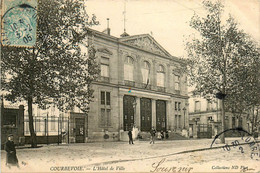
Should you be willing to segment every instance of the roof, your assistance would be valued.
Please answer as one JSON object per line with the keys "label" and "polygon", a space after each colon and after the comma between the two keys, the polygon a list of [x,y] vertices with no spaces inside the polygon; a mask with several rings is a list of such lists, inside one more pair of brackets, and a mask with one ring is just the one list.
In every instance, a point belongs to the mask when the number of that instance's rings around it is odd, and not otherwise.
{"label": "roof", "polygon": [[160,45],[150,34],[143,34],[130,36],[129,37],[127,33],[122,33],[123,37],[121,38],[116,37],[111,35],[106,34],[96,30],[90,28],[86,29],[91,32],[94,35],[98,36],[107,40],[112,41],[118,43],[122,43],[129,46],[141,49],[142,50],[153,53],[162,57],[174,60],[180,63],[185,64],[185,62],[179,58],[174,56],[173,56]]}
{"label": "roof", "polygon": [[171,57],[171,55],[155,40],[151,35],[147,34],[143,34],[139,35],[127,36],[120,38],[119,37],[119,41],[126,43],[127,43],[145,50],[160,54],[161,55],[169,57]]}

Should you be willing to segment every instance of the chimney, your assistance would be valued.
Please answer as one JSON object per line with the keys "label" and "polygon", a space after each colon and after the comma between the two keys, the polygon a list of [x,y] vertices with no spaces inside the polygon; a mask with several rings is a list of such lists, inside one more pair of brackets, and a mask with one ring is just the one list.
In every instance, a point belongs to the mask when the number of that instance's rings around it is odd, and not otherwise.
{"label": "chimney", "polygon": [[110,35],[109,20],[109,18],[107,18],[107,34]]}
{"label": "chimney", "polygon": [[106,34],[110,35],[109,21],[109,18],[107,18],[107,29],[106,29],[103,31],[102,32]]}

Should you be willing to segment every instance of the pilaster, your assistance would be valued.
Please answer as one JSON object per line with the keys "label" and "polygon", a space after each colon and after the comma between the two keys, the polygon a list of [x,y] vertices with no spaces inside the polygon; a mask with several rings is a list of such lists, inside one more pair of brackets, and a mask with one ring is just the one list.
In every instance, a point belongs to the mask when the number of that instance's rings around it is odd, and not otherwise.
{"label": "pilaster", "polygon": [[173,112],[171,110],[171,101],[166,101],[166,129],[168,130],[172,128],[173,124],[173,120],[172,119],[173,115],[172,114]]}
{"label": "pilaster", "polygon": [[138,129],[140,129],[141,125],[140,116],[140,98],[138,97],[136,97],[136,108],[135,112],[136,110],[135,115],[135,124]]}
{"label": "pilaster", "polygon": [[157,86],[156,88],[157,84],[157,77],[156,79],[157,73],[156,62],[154,59],[152,62],[152,71],[151,75],[152,73],[151,78],[151,86],[152,84],[151,88],[152,90],[156,90]]}
{"label": "pilaster", "polygon": [[156,100],[152,99],[152,128],[153,126],[156,130]]}
{"label": "pilaster", "polygon": [[119,120],[119,125],[118,129],[121,130],[123,130],[123,97],[124,95],[123,94],[119,94],[118,100],[119,112],[119,116],[118,114]]}

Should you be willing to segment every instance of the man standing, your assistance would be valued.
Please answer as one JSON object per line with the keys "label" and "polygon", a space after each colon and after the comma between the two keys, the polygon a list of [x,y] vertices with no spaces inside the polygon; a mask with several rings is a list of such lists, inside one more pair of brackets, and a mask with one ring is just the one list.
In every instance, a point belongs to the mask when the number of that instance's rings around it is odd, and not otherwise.
{"label": "man standing", "polygon": [[153,126],[150,132],[151,136],[151,139],[150,144],[153,143],[154,145],[155,134],[156,136],[156,130],[154,128]]}
{"label": "man standing", "polygon": [[5,151],[7,152],[6,159],[6,164],[9,168],[11,164],[12,165],[19,167],[18,162],[18,158],[17,160],[15,145],[13,141],[13,136],[12,134],[8,136],[8,140],[5,145]]}
{"label": "man standing", "polygon": [[129,139],[129,144],[135,144],[133,142],[132,131],[130,129],[128,133]]}

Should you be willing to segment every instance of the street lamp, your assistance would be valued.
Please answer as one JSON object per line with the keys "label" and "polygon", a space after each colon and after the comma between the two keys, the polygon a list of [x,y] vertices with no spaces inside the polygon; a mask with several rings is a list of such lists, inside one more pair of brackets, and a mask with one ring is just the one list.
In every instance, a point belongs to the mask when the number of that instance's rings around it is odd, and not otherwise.
{"label": "street lamp", "polygon": [[185,123],[185,119],[186,107],[183,108],[184,114],[184,129],[186,129]]}

